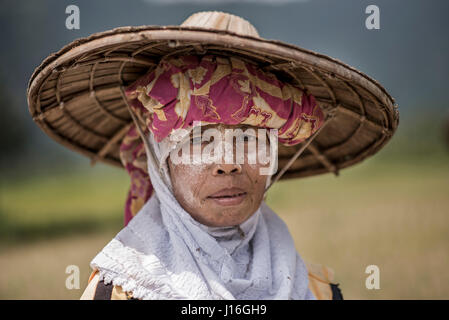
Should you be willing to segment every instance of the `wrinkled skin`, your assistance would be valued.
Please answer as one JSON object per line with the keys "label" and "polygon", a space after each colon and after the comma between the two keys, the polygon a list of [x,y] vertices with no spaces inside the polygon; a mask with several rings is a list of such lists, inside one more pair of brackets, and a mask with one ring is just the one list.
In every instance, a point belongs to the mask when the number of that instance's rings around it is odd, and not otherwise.
{"label": "wrinkled skin", "polygon": [[[260,174],[259,168],[268,166],[258,162],[257,160],[256,164],[249,164],[247,160],[247,142],[245,142],[245,160],[243,164],[235,164],[218,163],[204,164],[174,164],[169,157],[167,160],[174,193],[175,197],[183,208],[196,220],[204,225],[216,227],[233,226],[241,224],[257,211],[263,199],[266,183],[268,176]],[[225,188],[241,188],[245,193],[237,203],[225,204],[210,197]],[[232,129],[239,128],[243,130],[251,126],[236,125],[232,126],[219,124],[220,125],[209,125],[207,128],[213,127],[218,129],[225,135],[224,131],[227,127]],[[234,160],[236,151],[234,147]],[[180,149],[178,155],[182,154]],[[204,148],[204,142],[201,147]]]}

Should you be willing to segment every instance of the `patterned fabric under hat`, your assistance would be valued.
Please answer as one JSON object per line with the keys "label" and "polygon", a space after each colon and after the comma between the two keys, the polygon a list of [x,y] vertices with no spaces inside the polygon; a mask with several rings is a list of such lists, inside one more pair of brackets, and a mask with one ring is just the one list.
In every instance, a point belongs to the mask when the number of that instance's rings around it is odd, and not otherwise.
{"label": "patterned fabric under hat", "polygon": [[[222,57],[214,55],[186,55],[161,61],[158,66],[140,78],[127,88],[126,95],[130,101],[130,106],[137,115],[146,122],[146,133],[151,131],[157,142],[162,141],[175,129],[192,127],[194,121],[200,121],[202,125],[220,123],[232,125],[237,124],[244,124],[262,128],[278,129],[279,144],[294,145],[300,143],[317,131],[323,124],[324,114],[312,95],[303,92],[300,88],[279,81],[274,74],[259,70],[257,66],[234,57]],[[120,158],[131,178],[131,185],[125,207],[125,225],[135,215],[150,197],[153,189],[146,168],[146,156],[142,141],[134,125],[124,137],[120,149]]]}

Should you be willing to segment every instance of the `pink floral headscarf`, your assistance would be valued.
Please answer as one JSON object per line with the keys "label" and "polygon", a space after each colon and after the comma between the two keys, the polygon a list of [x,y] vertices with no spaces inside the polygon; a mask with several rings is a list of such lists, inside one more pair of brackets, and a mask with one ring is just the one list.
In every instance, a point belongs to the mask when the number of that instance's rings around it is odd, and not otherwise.
{"label": "pink floral headscarf", "polygon": [[[187,55],[161,60],[158,66],[140,78],[126,89],[126,95],[134,112],[146,122],[146,135],[151,131],[158,143],[175,129],[192,127],[193,121],[201,121],[201,125],[221,123],[230,125],[245,124],[257,127],[278,129],[279,143],[289,146],[300,143],[317,131],[323,125],[324,115],[313,96],[290,84],[279,81],[274,74],[262,71],[255,64],[249,63],[235,57],[222,57],[214,55]],[[132,126],[122,141],[120,148],[120,158],[131,178],[131,184],[125,207],[125,226],[151,196],[153,189],[148,175],[145,149],[135,126]]]}

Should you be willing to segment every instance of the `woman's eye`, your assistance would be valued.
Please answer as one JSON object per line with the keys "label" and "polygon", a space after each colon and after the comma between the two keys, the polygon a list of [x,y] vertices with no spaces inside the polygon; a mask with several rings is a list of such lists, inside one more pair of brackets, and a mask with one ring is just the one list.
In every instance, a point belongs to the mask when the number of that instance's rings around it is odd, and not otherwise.
{"label": "woman's eye", "polygon": [[199,145],[197,144],[202,144],[202,139],[201,137],[198,137],[194,138],[190,141],[192,141],[192,144]]}
{"label": "woman's eye", "polygon": [[257,137],[253,135],[243,135],[243,139],[246,141],[253,141],[257,139]]}

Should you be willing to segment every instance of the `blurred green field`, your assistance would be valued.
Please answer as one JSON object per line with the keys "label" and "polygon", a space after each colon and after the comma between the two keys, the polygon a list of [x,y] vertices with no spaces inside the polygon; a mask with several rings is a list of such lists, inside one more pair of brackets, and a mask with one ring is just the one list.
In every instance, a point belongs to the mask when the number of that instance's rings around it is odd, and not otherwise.
{"label": "blurred green field", "polygon": [[[336,279],[341,285],[345,299],[449,299],[449,276],[446,271],[449,265],[449,166],[447,160],[446,163],[398,164],[387,165],[374,163],[352,169],[338,178],[322,177],[279,185],[272,192],[270,202],[288,225],[295,239],[296,247],[304,259],[329,266],[334,269]],[[365,286],[365,267],[374,264],[380,268],[380,290],[367,290]]]}
{"label": "blurred green field", "polygon": [[[449,155],[443,152],[439,156],[425,157],[413,157],[413,161],[403,157],[386,159],[375,157],[342,172],[338,178],[328,174],[320,176],[277,183],[269,193],[267,202],[285,221],[295,239],[297,249],[305,260],[326,265],[334,269],[336,280],[340,285],[345,299],[449,299],[449,293],[449,185]],[[13,175],[1,182],[0,204],[0,299],[79,299],[90,272],[89,262],[95,255],[121,228],[123,207],[130,179],[124,171],[100,165],[95,168],[82,165],[68,170],[59,168],[50,175],[46,172],[18,178]],[[69,290],[65,288],[65,270],[68,265],[79,265],[81,272],[81,290]],[[365,268],[372,263],[380,267],[380,290],[366,290],[365,285]]]}

